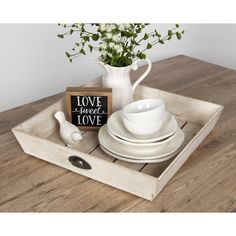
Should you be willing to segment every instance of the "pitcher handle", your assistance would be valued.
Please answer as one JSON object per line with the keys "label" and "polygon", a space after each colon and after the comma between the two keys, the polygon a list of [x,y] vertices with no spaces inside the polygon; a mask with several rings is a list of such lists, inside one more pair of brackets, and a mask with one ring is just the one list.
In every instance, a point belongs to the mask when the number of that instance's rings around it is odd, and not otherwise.
{"label": "pitcher handle", "polygon": [[[136,80],[132,86],[132,94],[133,94],[138,84],[148,75],[150,71],[152,66],[152,62],[148,59],[141,59],[148,62],[148,67],[144,73]],[[139,59],[137,60],[135,60],[132,65],[132,69],[135,70],[139,69],[138,68],[137,63],[142,60]]]}

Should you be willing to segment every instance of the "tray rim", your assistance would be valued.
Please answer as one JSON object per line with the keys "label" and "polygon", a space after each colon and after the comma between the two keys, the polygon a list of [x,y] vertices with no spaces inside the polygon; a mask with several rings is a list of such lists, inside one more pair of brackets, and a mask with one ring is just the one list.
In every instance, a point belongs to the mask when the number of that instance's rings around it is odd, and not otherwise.
{"label": "tray rim", "polygon": [[[135,173],[139,176],[148,180],[152,181],[152,186],[150,190],[152,193],[150,197],[145,197],[141,195],[128,190],[117,187],[124,191],[134,194],[149,200],[153,200],[158,194],[166,185],[164,182],[164,186],[159,186],[159,182],[161,184],[163,179],[165,179],[165,177],[180,158],[192,145],[196,140],[210,125],[214,126],[217,122],[219,117],[222,112],[224,107],[221,105],[214,103],[177,94],[165,91],[142,85],[138,85],[139,88],[150,89],[155,90],[166,93],[166,95],[173,95],[185,99],[189,99],[192,101],[202,102],[206,103],[210,105],[214,105],[216,109],[213,114],[207,121],[205,124],[201,124],[202,127],[200,129],[193,137],[184,147],[181,151],[171,162],[161,174],[157,177],[151,175],[147,173],[143,172],[124,166],[99,158],[92,154],[73,149],[73,148],[66,147],[53,141],[39,135],[33,134],[23,128],[28,125],[28,123],[36,117],[44,113],[48,110],[52,109],[56,104],[59,104],[66,100],[65,96],[26,120],[22,122],[13,128],[12,131],[16,137],[22,148],[24,150],[17,136],[17,134],[25,135],[32,138],[36,140],[40,140],[46,142],[48,142],[55,147],[62,148],[62,146],[66,150],[72,150],[80,155],[82,155],[90,158],[95,159],[102,163],[108,163],[112,166],[119,166],[119,168],[128,172]],[[92,86],[99,82],[101,79],[100,77],[90,83]],[[191,153],[186,159],[187,160],[196,149],[198,147],[194,147]],[[90,178],[97,179],[83,173],[79,173],[86,176]],[[110,183],[105,182],[105,184],[112,185],[110,186],[116,187]],[[38,157],[37,158],[47,161],[48,160]],[[175,171],[171,178],[175,175]],[[104,183],[103,181],[97,180],[99,181]],[[207,136],[206,134],[203,139]],[[190,120],[186,122],[191,122]],[[168,179],[166,183],[168,183]],[[47,162],[51,163],[50,161]],[[88,84],[85,85],[88,86]]]}
{"label": "tray rim", "polygon": [[[20,129],[16,128],[13,128],[12,130],[24,152],[35,157],[41,159],[39,160],[47,161],[48,163],[57,165],[68,170],[68,168],[64,166],[45,159],[36,155],[34,155],[25,150],[24,149],[21,144],[17,135],[23,135],[29,137],[27,138],[32,138],[37,141],[45,143],[49,143],[53,147],[61,149],[82,157],[91,164],[91,157],[93,162],[94,161],[98,163],[103,163],[112,167],[114,167],[126,172],[122,174],[122,175],[126,173],[135,173],[135,175],[146,181],[148,181],[149,185],[149,193],[146,194],[146,197],[141,194],[137,192],[132,192],[122,188],[123,187],[118,187],[113,184],[109,183],[109,184],[105,182],[105,185],[106,184],[117,188],[127,192],[131,193],[148,200],[152,200],[154,197],[155,190],[159,182],[158,178],[155,177],[142,172],[137,171],[133,169],[123,166],[119,165],[119,164],[102,159],[88,153],[82,152],[78,150],[73,149],[54,142],[52,141],[36,135],[25,132]],[[100,180],[91,176],[89,171],[87,172],[81,169],[77,168],[78,172],[74,171],[76,170],[70,170],[77,173],[79,172],[83,172],[78,174],[80,174],[100,182],[104,183]],[[142,183],[143,186],[146,183]],[[72,168],[76,168],[74,167],[71,165]]]}
{"label": "tray rim", "polygon": [[203,126],[202,127],[194,136],[186,145],[181,151],[175,158],[162,173],[158,178],[159,179],[163,178],[163,177],[166,173],[167,172],[168,172],[171,167],[175,163],[178,156],[183,154],[186,150],[186,149],[190,147],[196,138],[205,131],[207,127],[209,127],[210,124],[215,120],[218,115],[219,117],[222,112],[224,108],[223,106],[219,105],[220,106],[217,111],[205,125]]}
{"label": "tray rim", "polygon": [[[143,87],[149,89],[155,90],[166,93],[166,94],[175,95],[179,97],[186,98],[184,99],[189,99],[193,101],[197,101],[207,103],[210,105],[214,105],[218,106],[217,110],[213,116],[212,116],[210,120],[207,121],[207,122],[203,127],[212,119],[219,113],[217,112],[222,112],[224,108],[224,106],[219,104],[206,101],[189,97],[188,97],[174,93],[169,92],[164,90],[156,89],[145,85],[139,85],[136,87]],[[12,128],[12,130],[18,128],[16,129],[21,128],[19,129],[23,128],[20,126],[22,126],[31,120],[47,110],[50,110],[51,107],[56,105],[56,104],[60,103],[64,100],[66,100],[66,97],[64,97],[42,110],[38,112],[34,115],[24,121]],[[171,114],[176,115],[178,114],[171,113]]]}

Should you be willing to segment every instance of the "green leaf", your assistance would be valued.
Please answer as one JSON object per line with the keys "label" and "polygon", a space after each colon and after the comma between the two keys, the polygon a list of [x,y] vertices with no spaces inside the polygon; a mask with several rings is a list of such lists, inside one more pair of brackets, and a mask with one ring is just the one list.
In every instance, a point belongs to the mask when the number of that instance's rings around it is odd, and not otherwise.
{"label": "green leaf", "polygon": [[74,31],[72,28],[70,31],[70,35],[72,35]]}
{"label": "green leaf", "polygon": [[84,25],[82,25],[81,30],[81,32],[85,32]]}
{"label": "green leaf", "polygon": [[88,46],[90,50],[91,53],[93,50],[93,46],[92,45],[88,45]]}
{"label": "green leaf", "polygon": [[82,37],[85,42],[88,42],[90,40],[89,36],[84,36]]}
{"label": "green leaf", "polygon": [[96,41],[99,39],[99,35],[97,34],[93,34],[92,37],[93,40]]}
{"label": "green leaf", "polygon": [[132,64],[132,59],[130,58],[125,58],[125,65],[127,66]]}
{"label": "green leaf", "polygon": [[137,28],[136,31],[136,33],[140,33],[142,29],[141,28]]}
{"label": "green leaf", "polygon": [[145,59],[146,57],[147,56],[143,53],[139,52],[138,54],[137,52],[137,57],[140,59]]}
{"label": "green leaf", "polygon": [[79,47],[81,45],[79,43],[75,43],[75,45]]}
{"label": "green leaf", "polygon": [[81,54],[86,55],[85,51],[82,49],[80,51]]}
{"label": "green leaf", "polygon": [[58,34],[57,37],[62,38],[64,38],[64,35],[62,34]]}
{"label": "green leaf", "polygon": [[151,49],[152,48],[152,44],[148,43],[147,45],[147,49]]}
{"label": "green leaf", "polygon": [[69,59],[70,62],[72,62],[72,59]]}
{"label": "green leaf", "polygon": [[176,28],[179,28],[179,24],[175,24]]}
{"label": "green leaf", "polygon": [[143,39],[146,40],[148,39],[148,35],[149,34],[145,33]]}
{"label": "green leaf", "polygon": [[176,32],[176,36],[178,40],[180,40],[182,36],[181,35],[179,32]]}
{"label": "green leaf", "polygon": [[66,51],[66,56],[69,58],[72,56],[67,52]]}
{"label": "green leaf", "polygon": [[164,44],[164,41],[160,39],[157,41],[161,44]]}
{"label": "green leaf", "polygon": [[121,31],[117,28],[115,28],[113,31],[114,34],[117,34]]}
{"label": "green leaf", "polygon": [[172,36],[172,34],[173,34],[171,30],[168,30],[168,36]]}
{"label": "green leaf", "polygon": [[124,33],[123,31],[124,35],[125,36],[128,38],[132,37],[134,35],[130,32],[125,31]]}

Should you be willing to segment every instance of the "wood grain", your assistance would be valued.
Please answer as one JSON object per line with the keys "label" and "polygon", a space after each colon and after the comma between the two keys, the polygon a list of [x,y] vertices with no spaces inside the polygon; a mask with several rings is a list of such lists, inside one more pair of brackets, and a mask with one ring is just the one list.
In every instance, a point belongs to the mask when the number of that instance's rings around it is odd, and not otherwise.
{"label": "wood grain", "polygon": [[[24,154],[11,132],[12,128],[64,96],[63,93],[7,111],[0,113],[0,211],[119,211],[169,211],[173,212],[192,211],[211,211],[228,212],[236,210],[236,174],[235,170],[236,162],[236,127],[235,123],[236,111],[236,72],[232,70],[184,56],[178,56],[152,64],[154,68],[143,83],[148,86],[211,102],[222,104],[225,108],[223,113],[217,125],[213,131],[194,153],[156,199],[152,203],[90,179]],[[136,78],[145,68],[133,72],[132,77]]]}
{"label": "wood grain", "polygon": [[[118,161],[106,161],[90,154],[97,148],[98,144],[97,132],[86,131],[83,135],[83,140],[79,143],[72,146],[68,149],[61,141],[58,124],[52,116],[57,110],[61,110],[65,112],[65,99],[60,100],[31,118],[23,122],[12,130],[25,153],[44,160],[109,185],[123,190],[149,200],[153,200],[158,195],[168,182],[176,173],[193,152],[214,127],[222,111],[222,106],[207,102],[178,95],[161,90],[151,88],[146,86],[138,85],[135,96],[141,99],[148,96],[154,98],[158,98],[163,100],[168,111],[176,116],[179,124],[185,133],[185,141],[180,153],[173,158],[170,162],[154,165],[150,169],[148,163],[140,164],[135,164]],[[84,159],[92,166],[90,170],[83,170],[73,166],[68,160],[70,155],[74,155]],[[45,126],[43,121],[48,121]],[[146,172],[141,171],[145,168]],[[198,110],[201,106],[201,111]]]}

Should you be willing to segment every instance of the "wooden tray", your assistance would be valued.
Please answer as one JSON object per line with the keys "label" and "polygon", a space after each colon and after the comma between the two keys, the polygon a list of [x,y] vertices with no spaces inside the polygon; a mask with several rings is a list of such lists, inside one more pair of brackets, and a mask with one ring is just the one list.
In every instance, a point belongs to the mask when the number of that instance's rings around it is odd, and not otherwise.
{"label": "wooden tray", "polygon": [[[185,133],[185,139],[183,147],[180,153],[174,158],[165,162],[153,164],[137,164],[120,161],[104,153],[99,146],[97,131],[87,131],[83,133],[83,140],[78,144],[72,148],[66,147],[62,142],[59,135],[59,128],[57,122],[53,116],[56,111],[61,110],[65,112],[65,99],[62,99],[16,127],[12,130],[25,153],[29,154],[67,169],[128,192],[149,200],[153,200],[157,196],[167,183],[175,174],[214,127],[223,109],[223,106],[207,102],[186,97],[139,85],[135,92],[135,99],[148,98],[158,98],[163,99],[166,105],[166,109],[176,117],[179,125]],[[69,160],[69,156],[78,156],[90,164],[91,169],[83,169],[73,166]],[[101,79],[99,78],[85,86],[101,86]]]}

